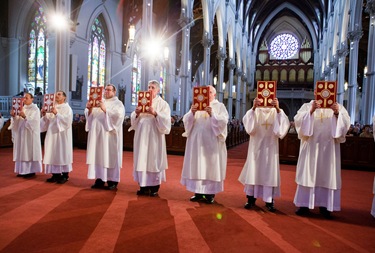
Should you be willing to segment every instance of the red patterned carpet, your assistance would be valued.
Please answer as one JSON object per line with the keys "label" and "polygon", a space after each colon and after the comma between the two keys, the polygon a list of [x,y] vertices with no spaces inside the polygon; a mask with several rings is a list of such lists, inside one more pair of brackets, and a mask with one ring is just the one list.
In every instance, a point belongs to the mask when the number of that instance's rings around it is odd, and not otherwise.
{"label": "red patterned carpet", "polygon": [[276,200],[277,213],[267,212],[262,201],[258,199],[257,206],[252,210],[247,210],[242,207],[246,201],[243,191],[243,187],[237,180],[245,161],[248,143],[245,143],[228,151],[228,166],[224,192],[217,195],[214,205],[189,202],[190,195],[179,183],[183,156],[168,155],[169,168],[167,172],[167,182],[163,184],[157,198],[139,197],[135,194],[139,186],[132,180],[132,152],[124,152],[124,162],[118,192],[89,189],[93,181],[86,179],[87,168],[85,162],[86,150],[74,149],[74,169],[68,182],[63,185],[51,184],[44,181],[50,176],[42,174],[32,179],[17,178],[13,172],[12,149],[8,148],[0,149],[0,252],[172,252],[375,252],[375,220],[370,214],[374,173],[365,171],[343,170],[342,211],[333,214],[334,220],[325,220],[316,210],[308,217],[299,217],[294,214],[295,208],[292,202],[296,186],[294,181],[295,165],[281,165],[282,197]]}

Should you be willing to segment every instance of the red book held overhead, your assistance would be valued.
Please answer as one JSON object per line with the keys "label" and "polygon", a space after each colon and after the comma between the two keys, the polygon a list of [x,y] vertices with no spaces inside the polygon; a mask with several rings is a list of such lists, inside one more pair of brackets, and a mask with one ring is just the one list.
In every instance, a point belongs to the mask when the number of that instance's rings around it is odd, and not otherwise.
{"label": "red book held overhead", "polygon": [[315,100],[321,105],[321,108],[329,108],[336,102],[336,98],[337,82],[335,81],[317,81],[316,88]]}
{"label": "red book held overhead", "polygon": [[198,106],[198,110],[203,110],[207,107],[209,106],[209,87],[194,87],[193,90],[193,105],[194,105]]}
{"label": "red book held overhead", "polygon": [[258,81],[257,84],[257,98],[261,101],[261,105],[259,106],[268,107],[272,107],[271,103],[276,97],[276,81]]}
{"label": "red book held overhead", "polygon": [[138,107],[141,107],[141,112],[143,113],[148,112],[149,109],[152,105],[152,93],[149,91],[139,91],[138,94]]}
{"label": "red book held overhead", "polygon": [[22,111],[24,102],[24,98],[22,97],[14,97],[12,100],[12,110],[14,111],[15,115],[20,115],[18,114]]}
{"label": "red book held overhead", "polygon": [[50,113],[54,105],[55,95],[56,94],[45,94],[44,96],[44,100],[43,109],[48,113]]}
{"label": "red book held overhead", "polygon": [[103,101],[102,100],[103,94],[103,87],[91,87],[90,90],[89,99],[89,103],[94,107],[99,107],[99,102]]}

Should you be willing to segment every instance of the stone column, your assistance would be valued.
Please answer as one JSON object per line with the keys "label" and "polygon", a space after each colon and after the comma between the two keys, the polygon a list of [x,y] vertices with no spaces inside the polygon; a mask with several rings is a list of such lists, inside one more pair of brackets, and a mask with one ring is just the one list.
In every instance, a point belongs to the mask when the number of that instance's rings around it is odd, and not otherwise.
{"label": "stone column", "polygon": [[[20,81],[18,63],[20,51],[19,49],[21,40],[14,38],[1,38],[2,46],[7,43],[8,49],[8,53],[6,57],[5,55],[5,61],[8,61],[8,79],[8,83],[14,85],[5,85],[5,88],[2,84],[2,90],[1,94],[4,95],[12,95],[12,96],[17,94],[22,90],[23,92],[23,86],[26,81],[22,83],[20,83]],[[8,90],[4,90],[4,88],[6,89]],[[4,44],[2,43],[5,42]]]}
{"label": "stone column", "polygon": [[70,72],[69,68],[70,42],[70,18],[71,8],[70,1],[60,0],[56,0],[56,11],[65,17],[68,23],[68,29],[62,29],[56,31],[56,35],[55,46],[56,44],[55,53],[56,57],[55,66],[55,86],[50,85],[48,91],[45,92],[52,93],[58,90],[62,90],[66,92],[67,96],[67,101],[69,101],[69,80]]}
{"label": "stone column", "polygon": [[242,70],[241,72],[240,68],[237,68],[236,74],[237,78],[236,89],[236,101],[235,114],[235,118],[238,119],[240,118],[240,114],[241,98],[241,90],[242,78],[241,80],[242,74]]}
{"label": "stone column", "polygon": [[229,81],[227,85],[228,93],[228,101],[227,108],[229,116],[230,121],[231,120],[233,116],[232,114],[233,114],[232,110],[233,104],[233,97],[232,93],[233,79],[234,70],[236,67],[236,66],[233,59],[230,59],[228,63],[229,73]]}
{"label": "stone column", "polygon": [[248,89],[246,73],[244,73],[241,78],[242,78],[243,87],[242,96],[242,110],[241,110],[242,112],[240,116],[240,120],[242,120],[243,116],[246,114],[247,110],[247,104],[246,106],[247,98],[246,100],[247,96],[247,87]]}
{"label": "stone column", "polygon": [[362,119],[362,124],[371,124],[373,115],[375,114],[375,56],[374,58],[375,50],[375,0],[368,0],[367,2],[365,11],[370,14],[369,29],[368,41],[367,62],[367,69],[366,80],[367,78],[365,95],[362,99],[364,100],[364,111]]}
{"label": "stone column", "polygon": [[348,104],[347,109],[351,119],[351,124],[358,120],[358,115],[356,115],[356,101],[358,84],[357,83],[358,61],[359,41],[363,34],[363,33],[357,25],[355,30],[349,32],[347,36],[350,42],[349,66],[349,77],[348,90],[349,94],[348,97]]}
{"label": "stone column", "polygon": [[[153,29],[151,28],[153,28],[152,23],[153,25],[153,0],[144,0],[143,2],[142,21],[142,25],[141,32],[142,36],[140,40],[145,41],[152,39],[151,37]],[[147,59],[147,57],[148,56],[144,57],[145,52],[141,52],[142,56],[141,63],[142,68],[141,75],[141,80],[140,89],[143,90],[147,90],[148,88],[148,83],[150,80],[150,73],[152,77],[153,66],[153,62],[154,60]]]}
{"label": "stone column", "polygon": [[337,73],[338,59],[337,55],[334,55],[332,60],[329,64],[330,69],[329,78],[328,76],[330,82],[331,81],[337,80]]}
{"label": "stone column", "polygon": [[337,91],[337,102],[342,105],[343,105],[345,92],[344,88],[345,78],[345,62],[348,51],[346,42],[344,42],[340,44],[341,48],[337,50],[338,62],[338,66]]}
{"label": "stone column", "polygon": [[190,74],[188,69],[189,55],[190,33],[190,27],[194,24],[192,19],[187,15],[186,10],[182,7],[181,14],[179,21],[179,24],[182,28],[181,33],[182,31],[182,37],[181,60],[181,64],[180,71],[179,75],[181,84],[180,85],[181,90],[180,113],[181,116],[185,114],[189,109],[189,101],[188,96],[190,93],[191,86],[190,83]]}
{"label": "stone column", "polygon": [[203,68],[204,72],[203,77],[203,86],[206,86],[211,84],[209,80],[210,68],[210,49],[214,42],[211,36],[208,32],[205,32],[203,37],[202,40],[202,44],[204,48],[204,55]]}
{"label": "stone column", "polygon": [[221,102],[223,102],[224,98],[223,86],[224,78],[224,62],[227,56],[224,48],[220,48],[218,54],[217,53],[217,58],[219,61],[219,66],[218,75],[219,73],[217,87],[218,96],[218,100]]}

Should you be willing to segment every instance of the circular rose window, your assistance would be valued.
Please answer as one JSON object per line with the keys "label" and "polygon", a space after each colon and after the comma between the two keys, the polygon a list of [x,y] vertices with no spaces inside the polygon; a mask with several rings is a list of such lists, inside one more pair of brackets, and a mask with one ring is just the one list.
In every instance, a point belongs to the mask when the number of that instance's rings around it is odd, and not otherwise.
{"label": "circular rose window", "polygon": [[272,56],[276,59],[289,59],[293,57],[298,51],[299,47],[299,45],[298,41],[296,37],[290,34],[280,34],[275,37],[271,42],[269,51]]}

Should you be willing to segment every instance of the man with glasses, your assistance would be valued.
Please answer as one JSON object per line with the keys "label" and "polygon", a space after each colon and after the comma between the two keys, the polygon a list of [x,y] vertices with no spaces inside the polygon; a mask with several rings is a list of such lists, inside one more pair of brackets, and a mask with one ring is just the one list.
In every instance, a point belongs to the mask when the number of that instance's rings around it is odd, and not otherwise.
{"label": "man with glasses", "polygon": [[[116,87],[112,84],[105,85],[104,94],[104,101],[99,102],[98,107],[93,107],[90,102],[87,103],[85,111],[86,121],[86,131],[88,132],[87,151],[88,177],[90,179],[96,179],[95,183],[90,187],[94,189],[104,189],[115,190],[120,180],[120,170],[122,166],[123,142],[123,124],[125,113],[125,109],[123,104],[116,95]],[[107,186],[105,188],[105,182],[107,182]]]}

